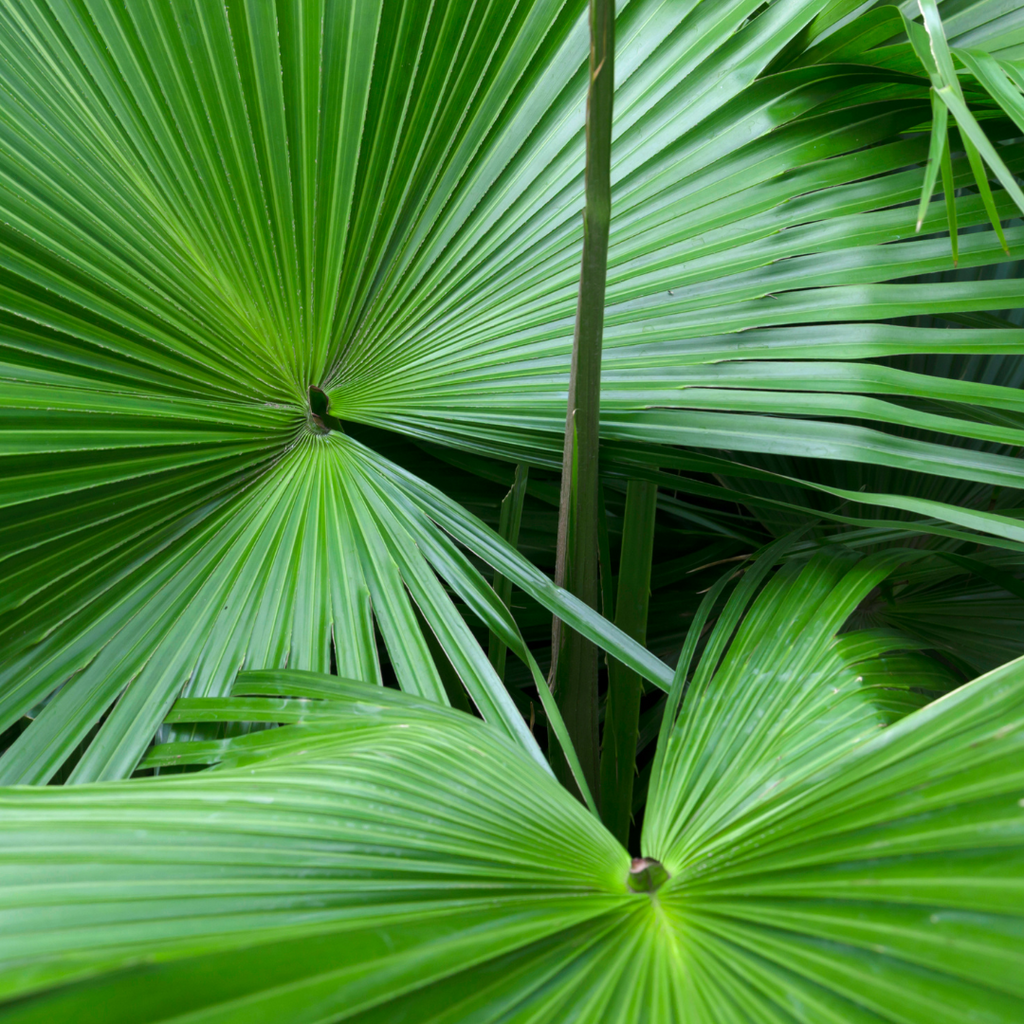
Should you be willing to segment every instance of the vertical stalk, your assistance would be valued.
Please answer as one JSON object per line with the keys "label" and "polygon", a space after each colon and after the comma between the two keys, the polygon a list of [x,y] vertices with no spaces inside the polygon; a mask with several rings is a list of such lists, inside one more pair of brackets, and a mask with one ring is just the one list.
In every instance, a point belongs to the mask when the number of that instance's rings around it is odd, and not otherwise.
{"label": "vertical stalk", "polygon": [[598,490],[598,535],[601,607],[602,615],[607,619],[612,620],[614,615],[614,593],[611,566],[610,541],[608,526],[608,517],[603,485],[599,481]]}
{"label": "vertical stalk", "polygon": [[[642,689],[641,676],[609,657],[608,690],[600,768],[601,806],[603,820],[608,828],[625,847],[628,843],[631,816],[637,740]],[[633,480],[628,485],[619,570],[615,622],[622,630],[642,644],[646,637],[658,485],[647,481]]]}
{"label": "vertical stalk", "polygon": [[[593,608],[598,607],[598,469],[600,373],[609,226],[611,205],[610,164],[614,78],[614,0],[590,0],[590,72],[587,104],[584,233],[580,281],[570,375],[562,473],[555,580]],[[552,635],[552,665],[549,680],[594,798],[599,801],[598,691],[597,687],[598,655],[595,647],[555,618]],[[555,757],[555,771],[568,783],[568,769],[562,757]]]}
{"label": "vertical stalk", "polygon": [[[499,527],[499,534],[513,546],[517,546],[528,479],[528,464],[519,464],[516,469],[513,485],[501,504]],[[504,680],[507,651],[507,647],[495,633],[490,632],[488,656],[499,677]],[[512,581],[495,571],[492,584],[494,591],[507,608],[511,607]]]}

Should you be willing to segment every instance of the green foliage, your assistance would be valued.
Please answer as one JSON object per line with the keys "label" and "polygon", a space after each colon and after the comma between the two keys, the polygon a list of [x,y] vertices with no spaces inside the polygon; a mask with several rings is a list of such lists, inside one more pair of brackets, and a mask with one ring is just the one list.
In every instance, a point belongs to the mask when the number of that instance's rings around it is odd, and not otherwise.
{"label": "green foliage", "polygon": [[[1023,1015],[1020,744],[1024,681],[1024,332],[1018,259],[1023,238],[1024,8],[1017,0],[917,0],[893,6],[845,0],[626,0],[617,6],[596,505],[602,613],[552,581],[571,351],[580,280],[589,35],[586,0],[5,0],[0,7],[0,1017],[5,1021],[366,1021],[1017,1022]],[[553,618],[605,652],[598,692],[583,710],[604,725],[605,807],[590,792],[596,749],[582,766],[547,684]],[[549,761],[562,749],[582,802],[557,783]]]}
{"label": "green foliage", "polygon": [[[418,698],[329,676],[283,671],[243,675],[234,690],[251,696],[181,699],[171,721],[280,721],[284,726],[234,738],[158,746],[149,765],[218,764],[201,774],[82,787],[5,790],[0,855],[10,886],[1,891],[0,987],[12,1002],[4,1019],[176,1020],[187,1013],[205,1021],[460,1020],[694,1020],[893,1020],[961,1021],[980,1006],[991,1020],[1012,1021],[1021,1011],[1020,788],[1024,662],[1015,662],[912,714],[914,677],[873,685],[870,669],[899,642],[877,633],[833,635],[852,607],[892,566],[893,558],[833,554],[777,573],[727,641],[754,585],[737,588],[694,673],[677,722],[669,726],[643,835],[643,852],[663,865],[669,879],[652,891],[631,883],[629,855],[599,823],[495,727]],[[770,557],[747,577],[764,576]]]}

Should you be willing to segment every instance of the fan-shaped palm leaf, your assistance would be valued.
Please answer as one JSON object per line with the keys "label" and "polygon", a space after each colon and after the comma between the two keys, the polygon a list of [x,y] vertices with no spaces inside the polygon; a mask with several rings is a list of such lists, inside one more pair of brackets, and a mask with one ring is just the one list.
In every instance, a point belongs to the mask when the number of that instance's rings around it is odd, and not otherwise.
{"label": "fan-shaped palm leaf", "polygon": [[[382,2],[24,0],[0,8],[0,371],[3,375],[3,602],[0,728],[30,715],[34,722],[0,761],[0,779],[45,782],[83,741],[75,782],[129,774],[176,696],[224,693],[240,667],[329,668],[332,637],[341,673],[376,680],[378,629],[402,687],[442,703],[446,693],[416,617],[418,608],[482,713],[540,755],[438,579],[485,596],[441,529],[449,531],[560,615],[597,633],[599,621],[429,489],[333,428],[354,420],[508,459],[557,464],[578,260],[587,26],[581,2]],[[671,461],[655,444],[853,460],[1001,486],[1019,486],[1018,423],[981,421],[961,408],[1021,409],[1018,391],[865,365],[861,358],[921,350],[1019,352],[1018,330],[898,328],[878,319],[1016,305],[1017,280],[959,286],[885,283],[949,266],[949,240],[909,237],[928,136],[930,80],[907,43],[886,47],[876,30],[834,64],[827,44],[857,5],[805,0],[664,3],[634,0],[619,10],[613,227],[609,271],[602,435]],[[1005,540],[1024,540],[1013,517],[883,492],[857,498]],[[664,686],[664,667],[604,626],[599,642]],[[1006,258],[992,230],[961,238],[962,267]],[[1004,124],[1008,92],[969,93],[987,129]],[[960,227],[988,223],[983,199],[966,194],[955,200]],[[941,200],[927,210],[924,231],[941,233],[947,213]],[[893,393],[933,399],[941,414],[881,396]],[[968,160],[951,167],[957,186],[974,180]],[[989,449],[965,451],[942,438],[975,438]],[[1000,217],[1015,214],[1011,196],[994,192]]]}
{"label": "fan-shaped palm leaf", "polygon": [[[287,724],[232,739],[158,746],[148,764],[219,764],[192,776],[54,788],[3,789],[4,829],[0,837],[0,984],[6,1021],[104,1018],[113,1021],[635,1021],[1016,1021],[1021,1014],[1020,755],[1024,676],[1015,662],[920,710],[912,689],[928,675],[873,674],[898,640],[876,634],[833,634],[859,600],[894,567],[894,557],[860,559],[838,553],[784,568],[742,617],[772,557],[753,566],[730,600],[689,683],[678,722],[665,721],[643,849],[664,866],[634,863],[611,835],[496,727],[406,694],[301,672],[258,673],[238,680],[235,697],[184,699],[174,708],[173,721],[273,721]],[[689,669],[684,655],[672,696],[678,701]]]}

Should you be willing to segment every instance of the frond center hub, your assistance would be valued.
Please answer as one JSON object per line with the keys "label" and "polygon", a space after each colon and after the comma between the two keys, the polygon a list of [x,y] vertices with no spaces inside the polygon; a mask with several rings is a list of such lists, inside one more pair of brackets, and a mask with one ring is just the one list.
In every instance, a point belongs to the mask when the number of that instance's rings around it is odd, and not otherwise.
{"label": "frond center hub", "polygon": [[330,415],[330,399],[326,392],[314,385],[310,385],[308,389],[309,403],[309,411],[308,420],[311,430],[318,434],[325,434],[335,430],[344,433],[342,422],[337,417]]}
{"label": "frond center hub", "polygon": [[654,894],[671,876],[660,862],[651,858],[633,858],[627,878],[627,885],[632,892]]}

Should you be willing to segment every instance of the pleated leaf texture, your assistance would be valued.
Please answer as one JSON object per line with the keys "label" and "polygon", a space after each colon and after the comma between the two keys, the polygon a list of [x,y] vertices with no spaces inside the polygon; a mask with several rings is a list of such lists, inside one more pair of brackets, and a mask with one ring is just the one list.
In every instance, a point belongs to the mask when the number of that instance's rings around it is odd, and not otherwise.
{"label": "pleated leaf texture", "polygon": [[930,704],[915,692],[927,679],[890,670],[899,638],[873,631],[835,634],[857,603],[894,568],[893,558],[833,553],[779,569],[746,611],[772,560],[754,566],[731,596],[692,675],[683,661],[672,694],[682,711],[664,725],[641,845],[669,877],[648,866],[649,888],[634,883],[629,855],[593,816],[494,725],[411,695],[306,671],[274,670],[240,676],[233,697],[181,699],[172,721],[283,723],[233,738],[157,745],[146,764],[213,765],[192,774],[65,787],[7,787],[0,790],[0,1016],[5,1021],[212,1022],[611,1022],[717,1024],[736,1022],[1018,1022],[1024,1012],[1024,773],[1024,660],[1011,663]]}
{"label": "pleated leaf texture", "polygon": [[[487,456],[558,466],[580,254],[588,22],[583,0],[439,0],[8,0],[0,5],[0,671],[0,730],[32,720],[0,760],[2,783],[84,782],[130,776],[178,695],[226,695],[239,669],[329,670],[332,640],[341,676],[378,682],[377,632],[403,690],[443,705],[448,699],[423,630],[432,632],[481,713],[542,764],[530,733],[449,596],[450,589],[515,649],[516,629],[456,540],[663,689],[671,679],[663,664],[563,593],[452,501],[344,431],[355,422]],[[952,161],[961,268],[992,266],[1010,258],[993,226],[1017,214],[1013,138],[1021,121],[1020,11],[1007,3],[942,4],[913,48],[899,10],[831,0],[630,0],[618,9],[613,194],[601,428],[608,460],[757,475],[743,460],[768,454],[856,462],[917,482],[856,492],[857,505],[916,529],[1006,545],[1024,540],[1021,523],[977,495],[1021,485],[1021,391],[864,361],[902,353],[1021,353],[1024,331],[963,320],[973,311],[1020,306],[1018,278],[938,283],[926,275],[953,266],[944,198],[927,203],[920,237],[913,225],[935,96],[947,96],[952,116],[982,133],[995,185],[982,195],[965,156]],[[947,82],[947,38],[962,59],[956,96]],[[906,318],[941,315],[962,319],[935,328]],[[1013,253],[1024,228],[1008,226],[1004,238]]]}

